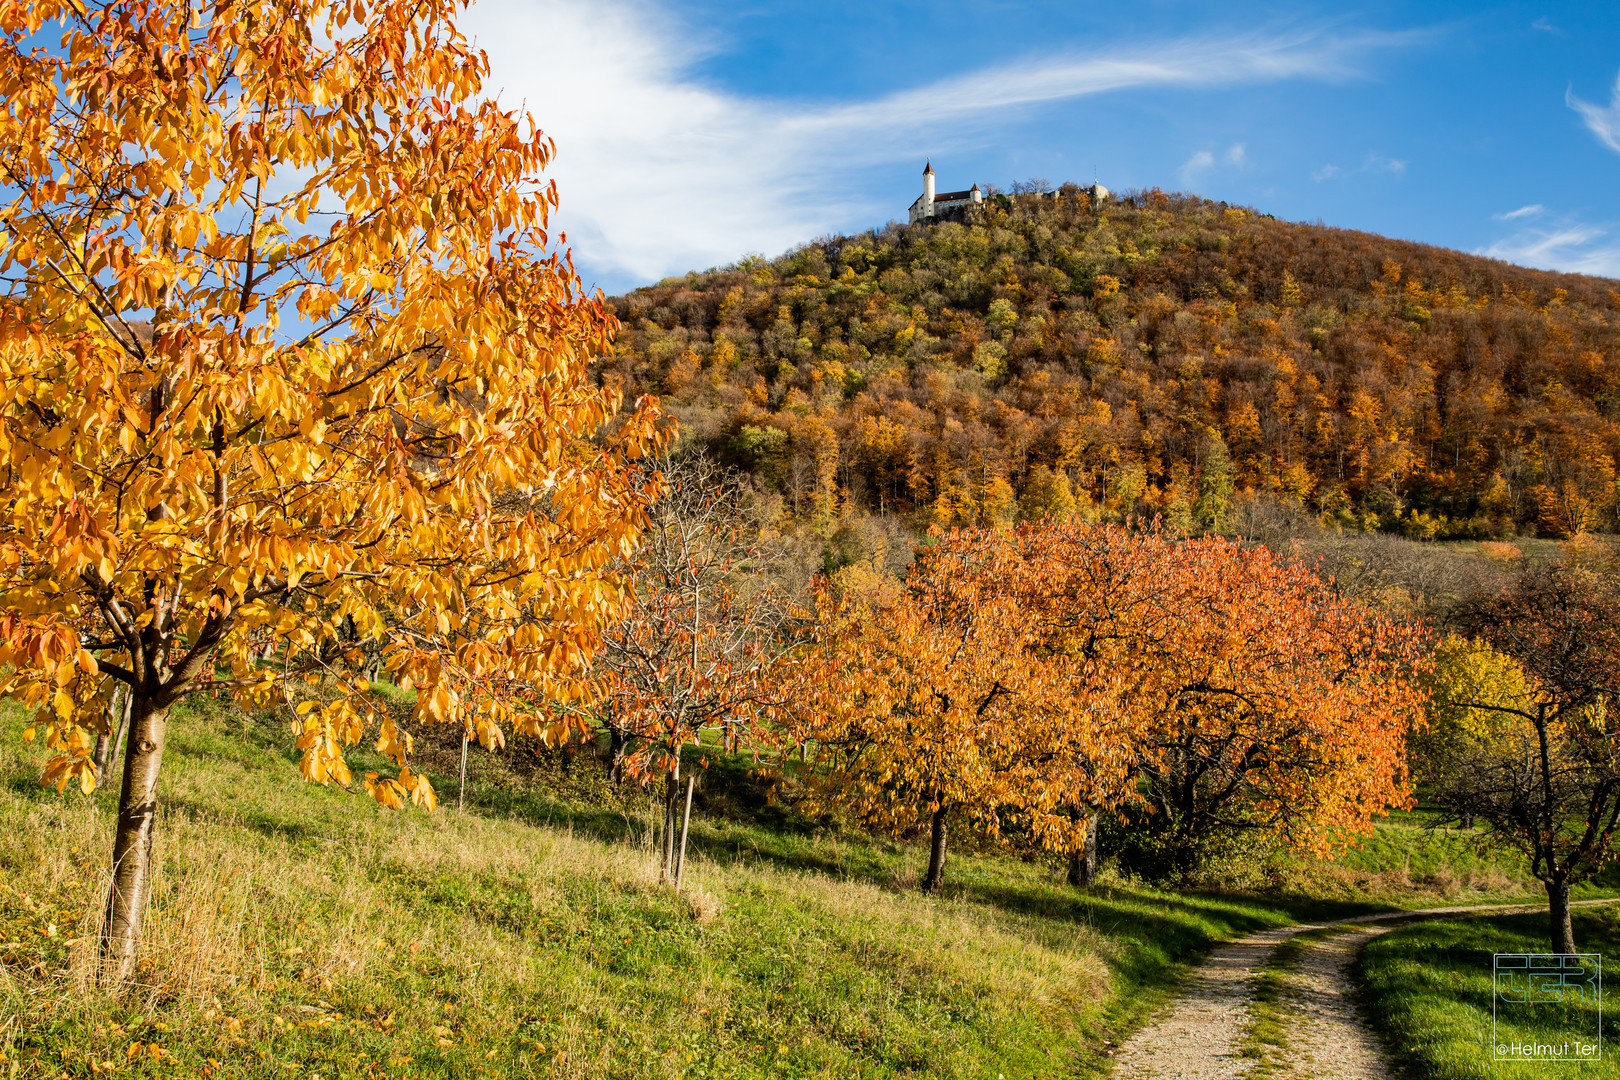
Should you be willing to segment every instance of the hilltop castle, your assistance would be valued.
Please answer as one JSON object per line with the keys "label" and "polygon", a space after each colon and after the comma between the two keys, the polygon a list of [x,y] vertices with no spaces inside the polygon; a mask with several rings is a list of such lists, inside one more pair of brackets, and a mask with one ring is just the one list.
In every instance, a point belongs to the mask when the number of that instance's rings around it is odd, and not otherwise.
{"label": "hilltop castle", "polygon": [[[965,191],[951,192],[935,195],[935,175],[930,162],[925,163],[923,193],[910,207],[909,222],[915,224],[947,215],[954,211],[984,202],[984,194],[977,184]],[[1110,192],[1099,183],[1094,181],[1093,185],[1079,189],[1080,193],[1089,196],[1098,207],[1109,199]],[[1056,199],[1061,197],[1060,192],[1032,192],[1026,193],[1039,198]]]}
{"label": "hilltop castle", "polygon": [[949,192],[937,196],[935,190],[935,175],[930,162],[925,165],[923,194],[910,206],[910,223],[915,224],[935,217],[944,212],[983,202],[983,193],[977,184],[967,191]]}

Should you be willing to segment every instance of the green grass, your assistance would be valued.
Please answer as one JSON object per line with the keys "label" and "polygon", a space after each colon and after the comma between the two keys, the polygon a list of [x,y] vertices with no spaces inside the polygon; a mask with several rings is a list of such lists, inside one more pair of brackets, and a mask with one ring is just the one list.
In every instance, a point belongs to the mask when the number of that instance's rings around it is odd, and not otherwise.
{"label": "green grass", "polygon": [[1296,965],[1311,943],[1339,931],[1332,927],[1298,933],[1282,941],[1268,956],[1265,964],[1253,977],[1254,998],[1250,1007],[1250,1024],[1240,1053],[1255,1062],[1245,1080],[1263,1080],[1286,1072],[1288,1064],[1284,1054],[1288,1047],[1287,971]]}
{"label": "green grass", "polygon": [[[1620,1063],[1613,1060],[1580,1064],[1494,1062],[1492,1055],[1492,953],[1545,951],[1549,946],[1546,911],[1468,919],[1440,919],[1413,924],[1372,940],[1360,954],[1352,973],[1364,989],[1369,1014],[1380,1027],[1393,1058],[1413,1076],[1449,1080],[1545,1078],[1551,1070],[1576,1070],[1580,1076],[1620,1077]],[[1512,1024],[1502,1021],[1496,1029],[1497,1038],[1557,1043],[1577,1037],[1588,1038],[1596,1028],[1596,1007],[1571,1006],[1568,1013],[1538,1010],[1535,1022]],[[1611,956],[1620,955],[1620,909],[1577,909],[1574,918],[1577,949]],[[1602,1020],[1606,1055],[1619,1032],[1611,1008]]]}
{"label": "green grass", "polygon": [[[1106,1073],[1110,1052],[1218,941],[1292,922],[1481,897],[1519,884],[1486,857],[1445,878],[1474,836],[1426,831],[1422,815],[1385,822],[1369,844],[1336,865],[1293,860],[1268,894],[1171,893],[1108,880],[1088,892],[1064,886],[1058,862],[979,851],[964,836],[942,896],[925,897],[915,888],[925,851],[805,818],[772,793],[745,758],[711,757],[694,816],[685,896],[657,884],[653,806],[638,788],[612,789],[588,753],[472,753],[465,814],[454,811],[458,742],[422,736],[417,755],[446,804],[438,813],[384,811],[363,795],[301,782],[284,712],[247,716],[205,700],[177,713],[165,765],[157,877],[138,987],[116,1000],[95,989],[89,974],[111,839],[113,792],[59,795],[36,785],[44,751],[15,739],[21,715],[0,705],[0,1077],[464,1077],[1060,1077]],[[358,772],[384,763],[362,751],[350,757]]]}
{"label": "green grass", "polygon": [[1522,860],[1516,853],[1495,850],[1488,845],[1483,831],[1445,827],[1440,812],[1426,807],[1415,810],[1394,812],[1376,822],[1370,835],[1359,838],[1333,863],[1282,858],[1283,877],[1320,896],[1377,897],[1393,907],[1408,908],[1515,900],[1533,893],[1539,886],[1523,872]]}
{"label": "green grass", "polygon": [[[827,830],[767,801],[739,762],[719,763],[694,829],[686,896],[659,887],[647,797],[608,788],[589,759],[473,754],[468,812],[383,811],[364,796],[300,781],[284,715],[243,716],[208,703],[176,715],[165,767],[157,876],[138,987],[118,999],[96,990],[89,975],[111,835],[112,792],[59,795],[35,783],[44,752],[15,738],[16,712],[0,715],[0,1077],[531,1077],[1053,1077],[1102,1072],[1109,1051],[1217,940],[1296,920],[1368,909],[1358,900],[1176,894],[1115,885],[1084,892],[1064,886],[1057,864],[984,854],[955,857],[944,896],[925,898],[913,886],[924,856],[916,847]],[[447,804],[454,804],[454,744],[423,746],[422,757]]]}

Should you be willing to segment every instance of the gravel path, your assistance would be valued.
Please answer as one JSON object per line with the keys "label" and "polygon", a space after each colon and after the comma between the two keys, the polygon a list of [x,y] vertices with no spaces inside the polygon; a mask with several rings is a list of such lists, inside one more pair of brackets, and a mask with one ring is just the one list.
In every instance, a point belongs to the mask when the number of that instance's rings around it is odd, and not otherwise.
{"label": "gravel path", "polygon": [[1284,973],[1282,1007],[1287,1017],[1287,1048],[1275,1057],[1282,1066],[1281,1075],[1296,1080],[1392,1080],[1382,1049],[1357,1012],[1353,986],[1347,973],[1350,965],[1365,942],[1394,928],[1391,923],[1354,926],[1308,945],[1293,968]]}
{"label": "gravel path", "polygon": [[1278,943],[1305,928],[1297,926],[1265,931],[1218,948],[1194,973],[1186,991],[1166,1013],[1120,1047],[1113,1076],[1126,1080],[1145,1080],[1149,1078],[1180,1078],[1186,1080],[1238,1080],[1255,1063],[1241,1056],[1253,994],[1251,977]]}
{"label": "gravel path", "polygon": [[[1359,1016],[1347,969],[1361,947],[1373,937],[1395,928],[1394,924],[1450,915],[1491,914],[1542,909],[1540,905],[1476,905],[1384,913],[1318,924],[1301,924],[1258,933],[1219,948],[1194,972],[1187,988],[1156,1020],[1126,1042],[1119,1051],[1113,1074],[1119,1080],[1240,1080],[1261,1063],[1241,1055],[1250,1028],[1255,975],[1277,945],[1300,932],[1342,926],[1344,931],[1310,944],[1285,976],[1282,1006],[1289,1026],[1286,1049],[1269,1057],[1292,1080],[1389,1080],[1393,1076],[1378,1042]],[[1584,905],[1611,901],[1580,901]]]}

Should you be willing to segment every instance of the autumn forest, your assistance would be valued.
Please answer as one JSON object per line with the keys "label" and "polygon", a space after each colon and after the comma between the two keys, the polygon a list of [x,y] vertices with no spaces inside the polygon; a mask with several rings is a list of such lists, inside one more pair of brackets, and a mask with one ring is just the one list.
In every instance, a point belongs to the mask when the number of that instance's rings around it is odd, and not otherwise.
{"label": "autumn forest", "polygon": [[1245,494],[1298,505],[1336,526],[1440,540],[1611,531],[1620,523],[1615,461],[1620,455],[1620,297],[1611,281],[1526,270],[1483,258],[1324,226],[1281,222],[1254,211],[1150,190],[1096,208],[1070,184],[1059,201],[1003,194],[965,221],[821,239],[785,256],[668,280],[612,301],[624,325],[614,351],[624,385],[658,390],[689,434],[783,494],[795,514],[834,515],[841,506],[919,514],[942,525],[1001,524],[1074,503],[1082,513],[1112,517],[1161,515],[1178,526],[1228,530],[1231,498]]}

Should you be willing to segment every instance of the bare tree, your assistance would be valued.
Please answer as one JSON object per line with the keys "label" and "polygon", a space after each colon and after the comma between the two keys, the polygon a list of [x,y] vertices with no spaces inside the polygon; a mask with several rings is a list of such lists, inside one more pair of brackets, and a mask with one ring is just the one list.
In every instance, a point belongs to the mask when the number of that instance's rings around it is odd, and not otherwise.
{"label": "bare tree", "polygon": [[1047,179],[1039,177],[1032,177],[1026,180],[1013,182],[1008,191],[1013,194],[1036,194],[1045,193],[1052,190],[1052,186]]}
{"label": "bare tree", "polygon": [[[660,852],[664,877],[680,889],[695,772],[690,759],[708,737],[729,751],[764,738],[763,722],[785,703],[779,698],[786,683],[770,677],[787,656],[796,619],[794,607],[779,580],[776,551],[758,541],[758,526],[749,519],[747,493],[738,476],[700,455],[666,458],[659,463],[664,491],[649,507],[650,525],[630,565],[635,593],[631,614],[605,635],[602,663],[610,687],[601,714],[613,740],[612,774],[664,779],[665,819]],[[685,815],[681,815],[681,779],[685,780]]]}

